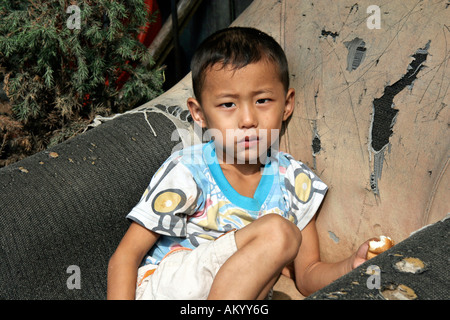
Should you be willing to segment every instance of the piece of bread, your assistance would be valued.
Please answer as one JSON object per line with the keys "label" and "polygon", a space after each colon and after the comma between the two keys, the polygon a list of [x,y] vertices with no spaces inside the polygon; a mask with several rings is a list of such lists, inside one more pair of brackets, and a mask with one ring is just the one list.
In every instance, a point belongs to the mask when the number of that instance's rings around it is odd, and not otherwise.
{"label": "piece of bread", "polygon": [[387,250],[393,246],[394,246],[394,242],[391,238],[384,236],[380,236],[380,240],[373,240],[369,242],[369,247],[366,258],[370,259]]}

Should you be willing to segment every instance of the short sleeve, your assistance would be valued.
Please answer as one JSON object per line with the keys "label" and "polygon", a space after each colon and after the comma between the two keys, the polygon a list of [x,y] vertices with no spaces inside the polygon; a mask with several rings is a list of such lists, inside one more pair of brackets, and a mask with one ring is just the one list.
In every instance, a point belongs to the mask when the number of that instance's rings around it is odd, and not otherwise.
{"label": "short sleeve", "polygon": [[308,167],[304,164],[291,158],[290,163],[286,170],[285,179],[285,185],[288,195],[288,199],[290,206],[290,213],[296,225],[302,230],[310,221],[314,216],[323,200],[328,188],[326,184]]}
{"label": "short sleeve", "polygon": [[179,156],[166,161],[158,171],[154,175],[139,202],[126,217],[150,230],[162,235],[184,237],[187,235],[186,228],[187,217],[195,212],[197,205],[197,200],[201,192],[198,188],[192,174],[180,160]]}

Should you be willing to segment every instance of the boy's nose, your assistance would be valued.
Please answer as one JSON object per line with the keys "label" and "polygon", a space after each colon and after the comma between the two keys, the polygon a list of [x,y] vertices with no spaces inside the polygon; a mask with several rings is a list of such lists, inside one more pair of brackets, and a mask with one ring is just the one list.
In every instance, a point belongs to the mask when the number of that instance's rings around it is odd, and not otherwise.
{"label": "boy's nose", "polygon": [[239,122],[238,124],[240,129],[251,128],[257,127],[258,123],[256,111],[256,109],[252,106],[248,104],[243,104],[245,105],[241,105],[239,115]]}

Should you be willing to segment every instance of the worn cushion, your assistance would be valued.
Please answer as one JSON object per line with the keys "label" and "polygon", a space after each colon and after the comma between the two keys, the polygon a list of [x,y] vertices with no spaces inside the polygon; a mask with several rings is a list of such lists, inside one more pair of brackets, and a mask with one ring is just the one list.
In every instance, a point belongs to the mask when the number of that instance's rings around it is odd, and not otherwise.
{"label": "worn cushion", "polygon": [[450,219],[446,218],[416,232],[409,237],[385,252],[366,262],[356,269],[319,291],[308,297],[308,300],[419,300],[448,300],[450,296],[450,272],[448,265],[450,254],[449,242],[450,230]]}
{"label": "worn cushion", "polygon": [[37,154],[0,170],[0,299],[106,299],[106,281],[108,261],[130,223],[124,217],[139,200],[153,174],[180,141],[171,141],[171,136],[176,127],[167,114],[156,112],[135,112],[118,117],[48,150]]}

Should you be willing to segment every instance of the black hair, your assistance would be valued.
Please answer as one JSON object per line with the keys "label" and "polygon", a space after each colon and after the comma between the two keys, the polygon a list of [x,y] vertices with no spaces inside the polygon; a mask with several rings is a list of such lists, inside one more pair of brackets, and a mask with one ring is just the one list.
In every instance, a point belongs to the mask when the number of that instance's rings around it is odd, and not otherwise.
{"label": "black hair", "polygon": [[200,45],[194,54],[191,65],[194,96],[200,101],[206,73],[209,68],[218,63],[222,64],[222,67],[231,65],[234,69],[239,69],[256,62],[266,59],[276,65],[286,93],[289,87],[289,75],[287,59],[282,48],[272,37],[261,31],[253,28],[243,27],[233,27],[221,30],[207,37]]}

